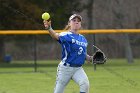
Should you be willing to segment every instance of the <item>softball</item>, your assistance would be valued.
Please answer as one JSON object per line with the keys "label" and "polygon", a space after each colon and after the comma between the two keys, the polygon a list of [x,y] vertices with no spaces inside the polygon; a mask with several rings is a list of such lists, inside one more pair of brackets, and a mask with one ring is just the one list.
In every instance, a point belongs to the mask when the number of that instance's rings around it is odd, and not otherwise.
{"label": "softball", "polygon": [[46,12],[42,14],[42,19],[44,20],[48,20],[50,17],[49,13]]}

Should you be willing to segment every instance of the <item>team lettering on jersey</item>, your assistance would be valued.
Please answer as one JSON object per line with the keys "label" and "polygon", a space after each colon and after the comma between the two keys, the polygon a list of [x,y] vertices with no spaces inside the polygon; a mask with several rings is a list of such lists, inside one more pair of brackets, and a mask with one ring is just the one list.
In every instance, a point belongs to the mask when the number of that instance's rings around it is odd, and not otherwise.
{"label": "team lettering on jersey", "polygon": [[78,41],[79,40],[73,39],[72,38],[72,43],[77,43],[75,44],[80,45],[86,47],[87,47],[87,43]]}

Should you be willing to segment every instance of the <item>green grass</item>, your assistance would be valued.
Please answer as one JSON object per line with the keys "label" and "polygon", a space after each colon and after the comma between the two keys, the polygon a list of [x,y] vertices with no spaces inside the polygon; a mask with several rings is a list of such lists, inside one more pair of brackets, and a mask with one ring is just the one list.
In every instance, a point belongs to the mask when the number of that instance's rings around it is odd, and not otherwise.
{"label": "green grass", "polygon": [[[38,63],[38,66],[40,67],[37,68],[38,72],[34,72],[33,64],[30,62],[13,62],[9,64],[0,64],[0,93],[53,93],[53,91],[55,83],[56,73],[57,65],[59,61],[52,61],[44,62],[46,61],[42,61]],[[88,76],[90,83],[90,93],[139,93],[140,89],[140,60],[135,60],[135,63],[128,64],[125,60],[117,60],[113,59],[115,60],[108,60],[108,62],[106,64],[102,65],[97,65],[97,69],[95,72],[92,65],[90,64],[85,64],[83,67]],[[74,81],[70,81],[70,82],[65,89],[65,93],[79,93],[79,88]]]}

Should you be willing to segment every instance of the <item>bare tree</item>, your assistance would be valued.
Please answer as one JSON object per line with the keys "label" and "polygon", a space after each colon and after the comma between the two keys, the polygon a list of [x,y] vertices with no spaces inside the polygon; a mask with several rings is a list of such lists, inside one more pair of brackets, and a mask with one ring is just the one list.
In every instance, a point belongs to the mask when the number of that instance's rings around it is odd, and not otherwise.
{"label": "bare tree", "polygon": [[[125,29],[133,26],[129,24],[131,23],[130,22],[133,23],[132,20],[134,18],[130,17],[134,15],[131,14],[131,16],[127,14],[129,13],[127,9],[128,9],[132,6],[129,6],[129,2],[126,2],[126,0],[114,0],[116,1],[108,0],[103,1],[101,0],[86,0],[87,4],[87,8],[86,6],[87,12],[87,25],[88,23],[87,28],[90,29],[103,29],[101,28],[108,29],[112,28],[115,29]],[[118,37],[119,41],[120,41],[124,42],[122,43],[125,49],[125,54],[127,59],[129,63],[133,62],[133,57],[130,43],[128,34],[123,34],[125,35],[121,35],[123,39],[124,40],[120,40]],[[89,42],[93,42],[95,44],[95,34],[93,35],[88,36],[89,40],[92,40]],[[112,35],[108,35],[108,36],[113,38],[113,36]],[[97,36],[96,36],[97,39],[99,37]],[[129,18],[129,21],[128,20]]]}
{"label": "bare tree", "polygon": [[[125,13],[122,8],[121,5],[121,1],[119,0],[115,0],[117,1],[113,3],[116,3],[118,7],[115,9],[117,10],[113,9],[112,11],[115,17],[116,21],[115,21],[117,25],[117,29],[124,29],[125,27],[123,23],[125,22],[123,22],[125,17],[124,13]],[[125,54],[128,61],[128,63],[132,63],[133,61],[133,57],[130,43],[128,34],[124,34],[123,37],[124,42],[123,42],[125,49]]]}
{"label": "bare tree", "polygon": [[[94,29],[93,26],[94,24],[93,17],[94,19],[93,14],[93,8],[94,0],[87,0],[87,7],[86,5],[87,13],[87,20],[88,24],[87,28],[90,29]],[[96,44],[95,35],[95,34],[91,35],[87,38],[92,38],[88,40],[90,40],[90,42],[93,42],[94,46]],[[95,52],[96,50],[96,48],[93,48],[91,44],[90,47],[90,49],[93,49],[91,50]]]}

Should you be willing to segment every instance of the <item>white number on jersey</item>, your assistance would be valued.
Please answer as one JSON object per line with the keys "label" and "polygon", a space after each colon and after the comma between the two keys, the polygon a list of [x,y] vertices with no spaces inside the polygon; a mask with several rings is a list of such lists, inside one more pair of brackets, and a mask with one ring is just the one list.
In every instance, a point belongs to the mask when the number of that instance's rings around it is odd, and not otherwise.
{"label": "white number on jersey", "polygon": [[78,55],[82,54],[83,50],[82,46],[81,48],[80,46],[78,53]]}

